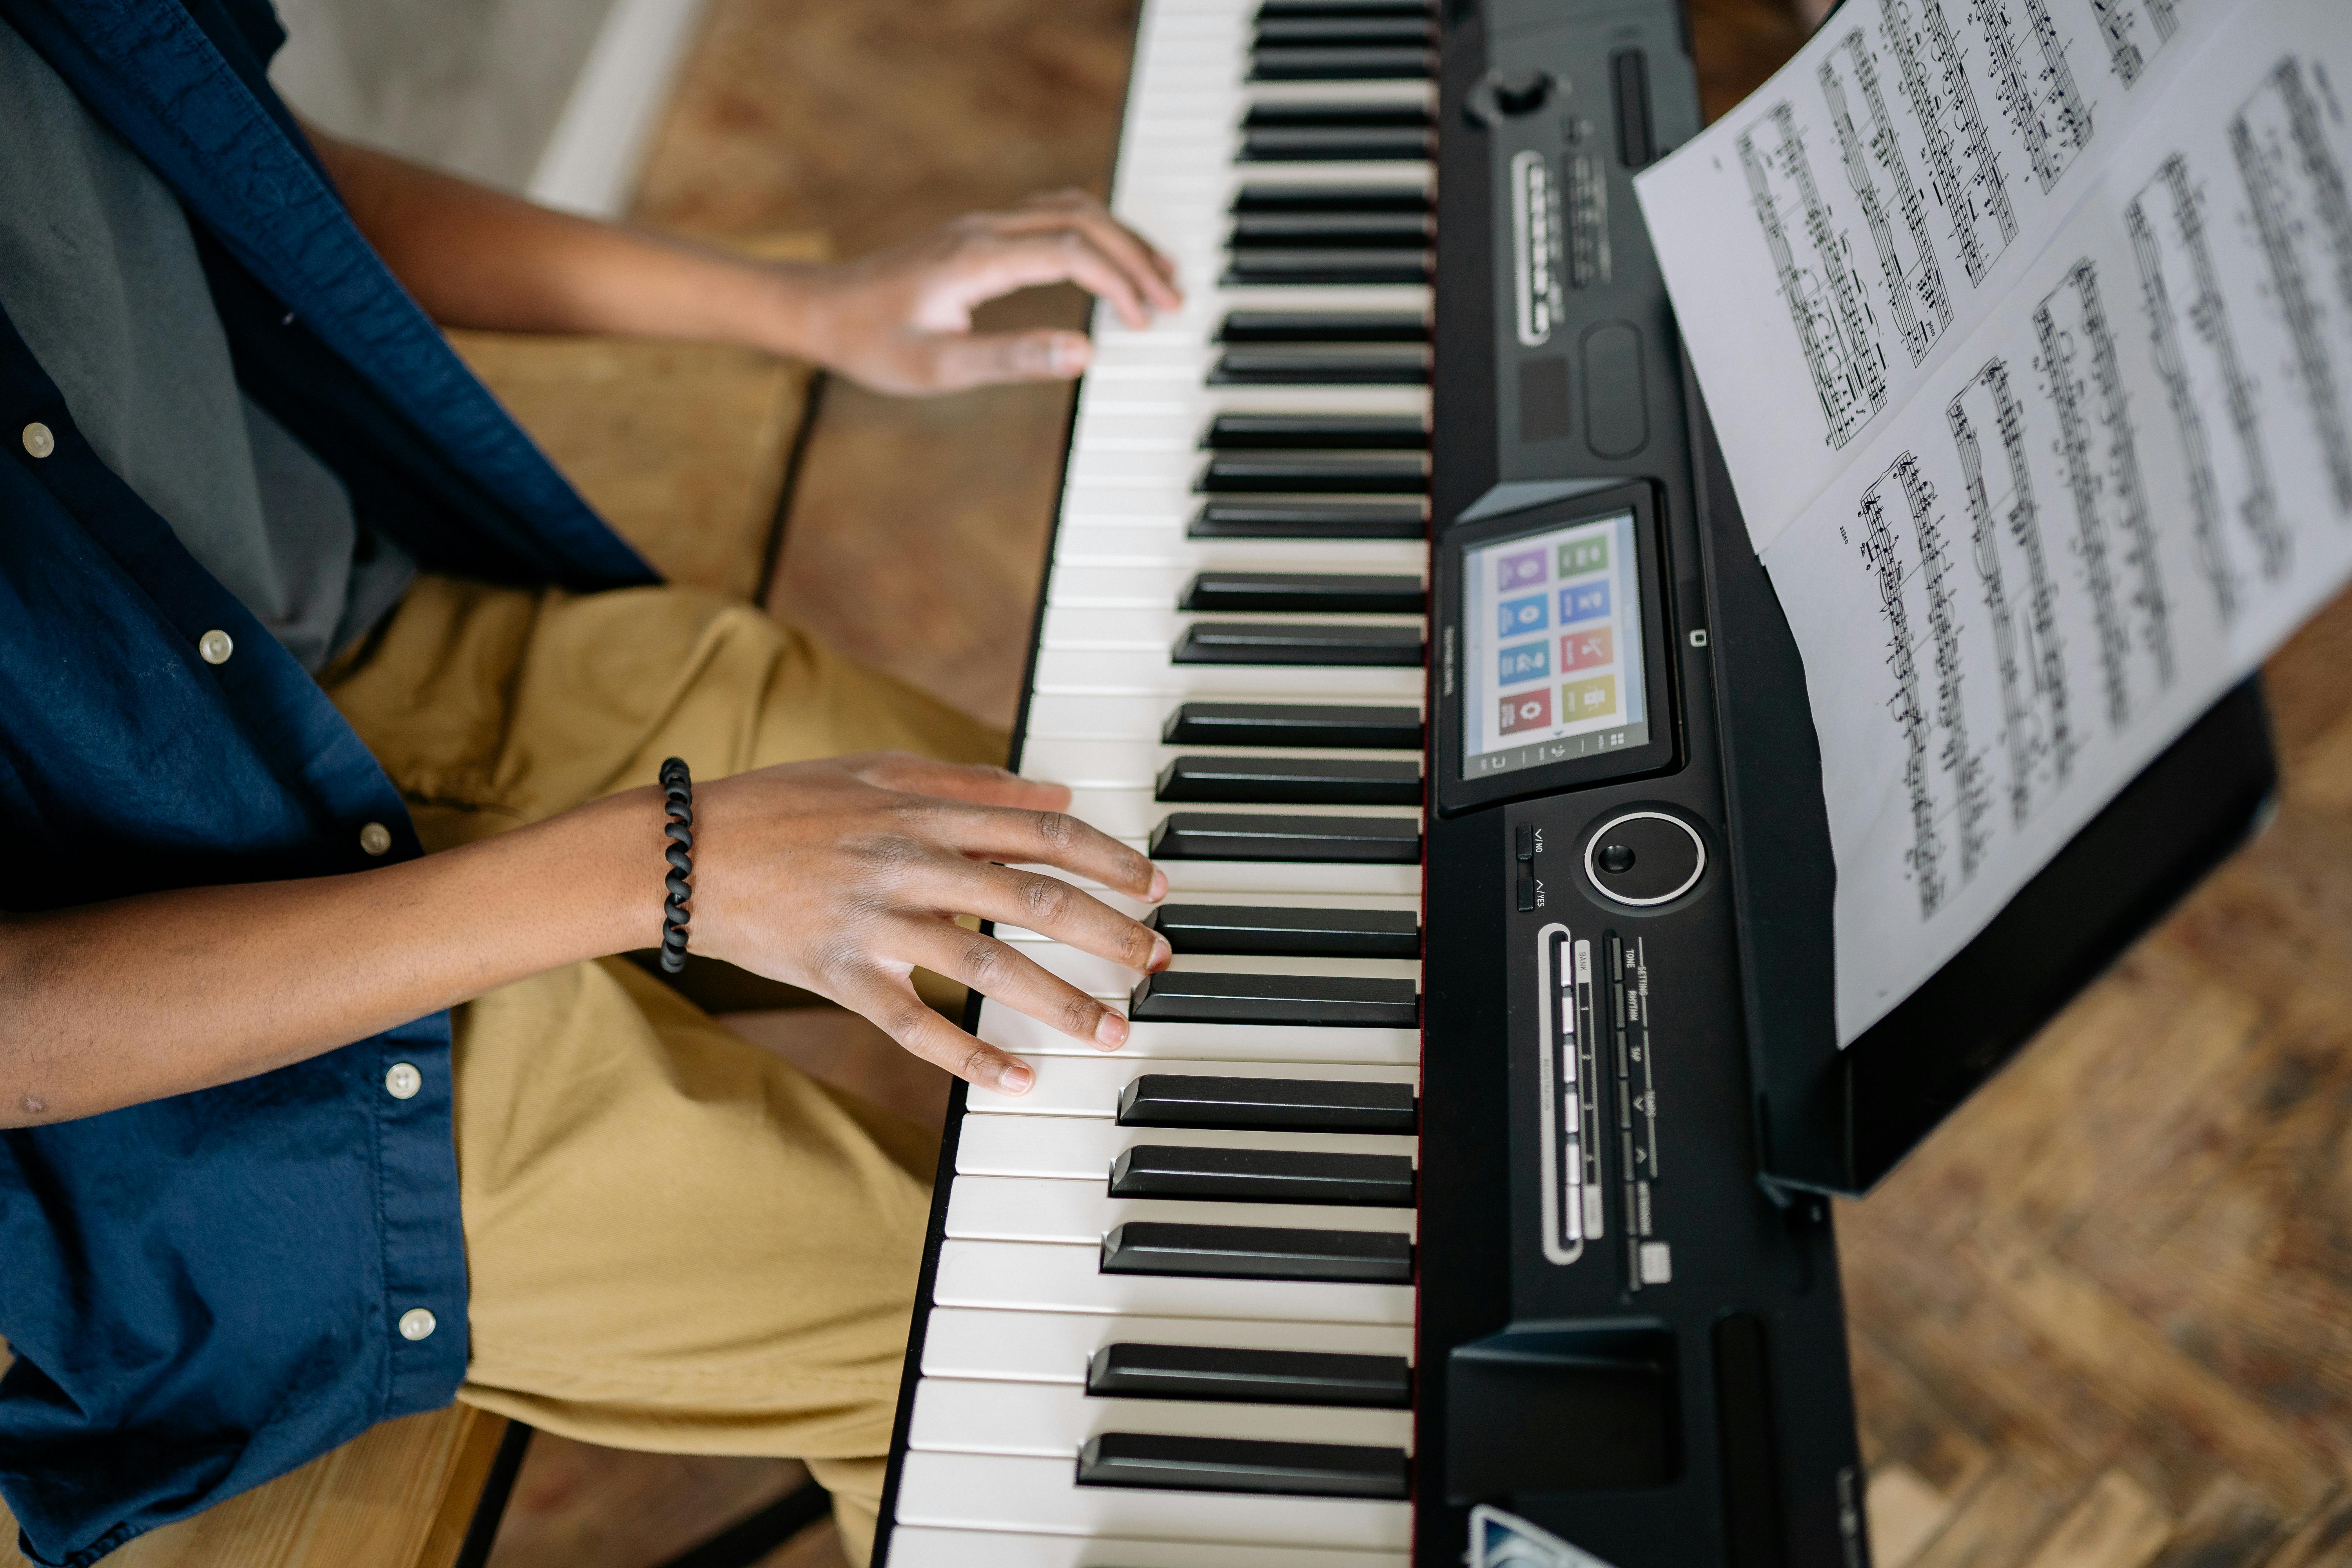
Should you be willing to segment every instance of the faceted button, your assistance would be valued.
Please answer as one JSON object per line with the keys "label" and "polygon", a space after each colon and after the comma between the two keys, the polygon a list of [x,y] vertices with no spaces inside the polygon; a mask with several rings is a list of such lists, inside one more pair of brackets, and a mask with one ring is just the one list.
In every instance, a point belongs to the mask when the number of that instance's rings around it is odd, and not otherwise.
{"label": "faceted button", "polygon": [[203,634],[198,640],[198,651],[206,663],[217,666],[226,663],[232,656],[235,645],[232,637],[225,630],[212,629]]}
{"label": "faceted button", "polygon": [[404,1312],[398,1321],[398,1331],[404,1339],[413,1342],[424,1341],[434,1333],[437,1326],[437,1321],[433,1312],[424,1308],[415,1308]]}
{"label": "faceted button", "polygon": [[387,1092],[397,1100],[406,1100],[418,1094],[423,1083],[421,1071],[412,1064],[405,1062],[397,1062],[387,1070],[384,1081]]}
{"label": "faceted button", "polygon": [[388,851],[392,843],[392,837],[385,826],[378,822],[368,822],[360,831],[359,841],[363,852],[372,857],[380,857]]}
{"label": "faceted button", "polygon": [[54,434],[45,423],[36,421],[26,424],[21,432],[22,444],[28,454],[37,458],[44,458],[52,454],[56,445]]}

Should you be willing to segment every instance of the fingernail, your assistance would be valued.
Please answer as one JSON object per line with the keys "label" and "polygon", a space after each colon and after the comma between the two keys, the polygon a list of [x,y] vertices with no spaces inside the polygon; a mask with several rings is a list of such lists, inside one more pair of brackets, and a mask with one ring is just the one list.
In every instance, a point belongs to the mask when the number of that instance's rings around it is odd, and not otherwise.
{"label": "fingernail", "polygon": [[1157,902],[1165,897],[1169,889],[1168,879],[1164,871],[1155,867],[1149,892],[1147,896],[1150,901]]}
{"label": "fingernail", "polygon": [[1087,340],[1076,334],[1059,334],[1053,340],[1051,356],[1055,371],[1058,374],[1074,375],[1084,371],[1090,358],[1090,347]]}
{"label": "fingernail", "polygon": [[997,1076],[996,1088],[999,1092],[1013,1095],[1025,1094],[1034,1086],[1034,1071],[1025,1064],[1015,1061],[1002,1068]]}
{"label": "fingernail", "polygon": [[1153,951],[1149,963],[1149,972],[1156,973],[1164,969],[1172,959],[1172,948],[1165,935],[1155,935]]}
{"label": "fingernail", "polygon": [[1114,1012],[1106,1012],[1095,1032],[1095,1040],[1106,1049],[1118,1049],[1126,1043],[1129,1033],[1128,1019]]}

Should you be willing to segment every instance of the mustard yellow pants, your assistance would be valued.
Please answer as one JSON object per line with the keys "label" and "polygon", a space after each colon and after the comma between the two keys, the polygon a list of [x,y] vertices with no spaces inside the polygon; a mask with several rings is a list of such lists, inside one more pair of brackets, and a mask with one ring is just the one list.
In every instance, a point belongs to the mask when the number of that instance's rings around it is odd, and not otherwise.
{"label": "mustard yellow pants", "polygon": [[[572,1438],[634,1450],[800,1458],[832,1491],[845,1547],[862,1563],[871,1547],[927,1212],[936,1139],[761,1053],[626,960],[612,959],[555,970],[479,998],[455,1016],[456,1137],[469,1272],[471,1360],[460,1399]],[[892,747],[959,761],[1003,761],[1004,737],[895,682],[850,664],[755,609],[694,590],[662,587],[584,595],[508,590],[426,576],[376,636],[324,677],[331,695],[406,797],[427,850],[449,847],[654,779],[664,757],[682,755],[698,780],[790,761]],[[661,867],[647,865],[646,900],[659,899]]]}

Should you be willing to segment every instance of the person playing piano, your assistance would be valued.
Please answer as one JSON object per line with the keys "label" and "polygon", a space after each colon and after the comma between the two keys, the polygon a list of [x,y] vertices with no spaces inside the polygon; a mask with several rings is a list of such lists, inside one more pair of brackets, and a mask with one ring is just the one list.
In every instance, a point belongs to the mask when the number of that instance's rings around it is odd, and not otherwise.
{"label": "person playing piano", "polygon": [[262,74],[282,35],[263,0],[0,0],[0,89],[12,142],[0,173],[0,1487],[37,1563],[78,1564],[300,1464],[383,1420],[461,1398],[562,1435],[633,1448],[803,1458],[834,1494],[853,1558],[871,1541],[927,1205],[931,1141],[739,1042],[621,954],[663,938],[666,757],[693,772],[691,947],[860,1010],[915,1054],[999,1091],[1021,1092],[1030,1072],[922,1005],[908,979],[922,965],[1111,1050],[1126,1020],[954,917],[1008,920],[1139,970],[1165,964],[1165,942],[1036,863],[1150,900],[1166,885],[1145,857],[1061,814],[1066,792],[1002,772],[1004,738],[743,606],[661,584],[559,479],[430,324],[720,339],[808,357],[875,388],[914,394],[1078,374],[1089,350],[1076,333],[972,333],[971,306],[1022,286],[1076,281],[1137,322],[1179,303],[1169,263],[1085,195],[1049,195],[841,267],[766,267],[543,211],[301,130]]}

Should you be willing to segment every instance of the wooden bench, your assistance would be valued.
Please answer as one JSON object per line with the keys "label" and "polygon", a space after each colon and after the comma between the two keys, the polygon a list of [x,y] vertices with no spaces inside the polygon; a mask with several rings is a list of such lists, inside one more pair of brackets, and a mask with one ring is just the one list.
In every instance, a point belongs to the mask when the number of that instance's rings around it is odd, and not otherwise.
{"label": "wooden bench", "polygon": [[[668,578],[755,601],[763,594],[780,548],[789,479],[814,404],[816,380],[810,367],[735,347],[637,341],[462,332],[452,334],[459,352],[596,509]],[[106,1560],[123,1568],[452,1568],[485,1556],[520,1450],[503,1418],[461,1405],[383,1424],[314,1462],[192,1519],[143,1535]],[[782,1005],[788,998],[725,972],[705,972],[685,989],[713,1010]],[[741,247],[772,259],[822,259],[828,251],[823,236],[777,236]],[[30,1568],[16,1549],[16,1523],[0,1506],[0,1568]]]}

